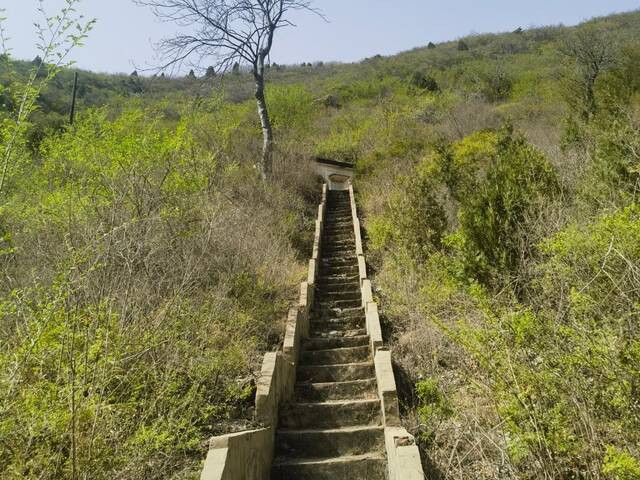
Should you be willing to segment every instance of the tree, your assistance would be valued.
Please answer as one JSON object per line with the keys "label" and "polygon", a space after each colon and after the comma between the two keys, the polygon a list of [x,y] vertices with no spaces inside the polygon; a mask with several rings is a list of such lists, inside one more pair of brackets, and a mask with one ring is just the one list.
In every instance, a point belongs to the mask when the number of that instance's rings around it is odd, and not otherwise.
{"label": "tree", "polygon": [[440,91],[439,85],[435,79],[431,75],[426,75],[420,71],[415,71],[410,78],[410,84],[415,87],[421,90],[425,90],[431,92],[436,92]]}
{"label": "tree", "polygon": [[574,61],[576,72],[572,82],[572,90],[583,120],[587,121],[597,112],[598,107],[594,89],[597,80],[601,73],[610,67],[615,63],[615,54],[613,45],[603,32],[588,26],[577,31],[563,46],[563,52]]}
{"label": "tree", "polygon": [[457,47],[457,50],[460,51],[465,51],[469,50],[469,48],[466,42],[462,40],[459,40]]}
{"label": "tree", "polygon": [[213,66],[209,66],[206,71],[205,76],[205,78],[212,78],[216,76],[216,71],[214,67]]}
{"label": "tree", "polygon": [[188,74],[188,79],[193,80],[197,79],[195,73],[193,69],[191,69]]}
{"label": "tree", "polygon": [[428,49],[435,49],[436,47],[436,46],[433,42],[429,42],[427,46]]}
{"label": "tree", "polygon": [[[17,82],[9,87],[8,96],[18,99],[14,111],[0,126],[0,194],[5,194],[15,152],[26,133],[29,118],[37,108],[36,104],[41,92],[56,76],[63,68],[72,65],[68,58],[71,52],[85,40],[95,24],[95,20],[86,21],[83,16],[77,13],[76,8],[81,0],[65,0],[59,13],[49,17],[41,3],[37,10],[43,18],[34,24],[36,30],[38,54],[29,72],[26,82]],[[7,71],[11,71],[10,52],[2,22],[7,19],[3,16],[4,10],[0,7],[0,60]]]}
{"label": "tree", "polygon": [[187,29],[187,33],[177,35],[164,39],[159,43],[158,48],[165,62],[161,69],[178,67],[191,58],[196,58],[198,62],[211,58],[215,60],[218,68],[223,71],[236,64],[246,63],[250,66],[255,82],[255,95],[263,136],[262,155],[257,165],[263,179],[268,179],[272,170],[274,141],[271,122],[267,107],[265,93],[265,62],[271,51],[276,30],[294,25],[288,18],[293,11],[307,11],[320,15],[319,11],[312,7],[312,0],[134,0],[137,4],[151,7],[158,18],[164,21],[172,21]]}

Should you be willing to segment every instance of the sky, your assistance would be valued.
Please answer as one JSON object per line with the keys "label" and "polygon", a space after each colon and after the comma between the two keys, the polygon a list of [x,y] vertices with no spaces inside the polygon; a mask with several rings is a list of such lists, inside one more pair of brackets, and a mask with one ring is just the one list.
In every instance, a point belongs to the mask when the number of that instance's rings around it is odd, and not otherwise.
{"label": "sky", "polygon": [[[282,64],[321,61],[354,62],[377,54],[390,55],[434,42],[451,40],[473,33],[502,32],[524,27],[564,24],[573,25],[593,17],[640,8],[640,0],[370,0],[316,0],[314,4],[322,10],[328,21],[308,13],[298,14],[292,19],[298,27],[279,30],[270,60]],[[159,22],[148,8],[137,6],[130,0],[82,0],[77,9],[88,18],[95,18],[98,22],[84,46],[74,51],[72,57],[80,68],[99,72],[126,73],[160,65],[154,50],[154,43],[166,36],[170,36],[180,31],[177,25]],[[38,0],[0,0],[0,8],[4,8],[7,19],[4,23],[14,58],[31,59],[36,56],[36,36],[33,24],[38,18],[37,12]],[[44,0],[44,5],[50,13],[55,13],[64,0]]]}

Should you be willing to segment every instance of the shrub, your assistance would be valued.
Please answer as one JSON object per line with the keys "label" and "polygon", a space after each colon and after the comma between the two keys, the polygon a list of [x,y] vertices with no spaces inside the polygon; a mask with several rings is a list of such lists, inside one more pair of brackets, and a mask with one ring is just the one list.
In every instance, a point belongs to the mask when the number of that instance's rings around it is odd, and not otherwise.
{"label": "shrub", "polygon": [[453,412],[450,403],[440,389],[436,378],[428,378],[418,382],[415,387],[418,404],[417,412],[422,424],[420,433],[422,441],[430,441],[433,437],[440,423],[452,416]]}
{"label": "shrub", "polygon": [[531,255],[531,249],[535,242],[530,236],[531,232],[527,230],[526,218],[547,199],[553,198],[559,190],[558,180],[555,172],[544,156],[530,145],[521,137],[513,137],[509,131],[503,131],[498,143],[495,156],[487,168],[485,179],[475,185],[475,191],[468,191],[460,203],[460,216],[461,231],[465,239],[465,246],[468,265],[474,277],[486,282],[490,282],[490,277],[497,272],[515,274],[523,260]]}
{"label": "shrub", "polygon": [[513,86],[513,82],[511,78],[503,69],[499,67],[495,71],[483,73],[481,76],[481,93],[488,101],[493,102],[503,101],[508,99],[511,93]]}
{"label": "shrub", "polygon": [[301,273],[292,244],[305,228],[305,200],[296,192],[295,175],[266,188],[240,160],[235,139],[243,134],[243,107],[213,102],[204,108],[190,111],[176,125],[152,110],[146,111],[131,107],[112,117],[103,110],[87,112],[73,127],[43,140],[41,164],[30,164],[28,177],[19,178],[19,187],[3,206],[0,224],[0,272],[9,281],[0,283],[0,382],[0,436],[12,449],[0,448],[0,476],[9,480],[35,476],[50,480],[88,474],[99,480],[117,477],[132,479],[188,478],[197,476],[209,436],[251,426],[254,380],[262,352],[279,342],[280,324]]}
{"label": "shrub", "polygon": [[378,249],[384,247],[402,248],[418,259],[424,259],[431,253],[438,250],[442,247],[442,240],[447,224],[446,213],[436,197],[436,185],[428,175],[405,177],[400,184],[400,189],[391,196],[384,219],[374,219],[370,232],[372,247]]}
{"label": "shrub", "polygon": [[412,74],[410,81],[410,85],[420,90],[432,92],[437,92],[440,90],[439,86],[437,82],[432,76],[426,75],[421,72],[417,71]]}

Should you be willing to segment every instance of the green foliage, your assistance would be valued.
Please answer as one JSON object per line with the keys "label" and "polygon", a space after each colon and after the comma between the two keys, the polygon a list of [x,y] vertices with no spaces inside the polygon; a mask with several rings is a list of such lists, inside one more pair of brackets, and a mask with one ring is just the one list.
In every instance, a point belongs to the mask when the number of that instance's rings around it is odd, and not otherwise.
{"label": "green foliage", "polygon": [[437,379],[433,378],[427,378],[416,383],[415,390],[418,401],[418,405],[417,412],[422,425],[421,430],[421,434],[423,441],[428,441],[432,438],[440,422],[454,415],[450,403],[439,387]]}
{"label": "green foliage", "polygon": [[608,447],[603,467],[603,473],[614,480],[635,480],[640,478],[640,462],[625,451],[612,447]]}
{"label": "green foliage", "polygon": [[333,89],[341,101],[368,100],[375,100],[388,95],[393,91],[399,87],[400,83],[399,79],[392,77],[386,76],[371,79],[359,80],[337,85]]}
{"label": "green foliage", "polygon": [[422,90],[430,92],[437,92],[441,90],[436,80],[430,75],[426,75],[419,71],[415,71],[412,75],[410,79],[410,85],[418,90]]}
{"label": "green foliage", "polygon": [[373,250],[401,247],[417,258],[424,258],[442,247],[442,238],[447,227],[447,221],[445,212],[435,195],[435,185],[428,175],[406,177],[401,180],[402,185],[399,191],[390,199],[385,217],[374,219],[369,233]]}
{"label": "green foliage", "polygon": [[[48,16],[42,3],[38,7],[43,23],[34,23],[39,41],[39,60],[31,65],[25,79],[21,81],[12,74],[9,76],[10,80],[0,91],[9,101],[2,102],[7,108],[6,113],[0,116],[0,143],[3,147],[0,156],[0,195],[4,193],[8,181],[17,169],[21,152],[24,147],[29,118],[37,108],[37,101],[41,92],[63,68],[72,65],[66,60],[71,51],[82,44],[95,24],[95,20],[85,21],[82,15],[77,14],[76,7],[80,0],[66,0],[58,16]],[[0,61],[1,65],[5,70],[10,63],[8,56]],[[6,49],[4,35],[1,48]]]}
{"label": "green foliage", "polygon": [[403,245],[412,251],[427,254],[442,248],[442,242],[447,226],[445,210],[436,196],[439,191],[455,200],[460,227],[457,233],[458,241],[449,240],[449,245],[463,256],[465,275],[488,284],[494,284],[497,275],[516,274],[521,263],[532,254],[533,243],[532,232],[526,228],[526,219],[558,192],[558,181],[554,170],[544,157],[521,137],[516,136],[506,127],[498,134],[488,131],[475,133],[452,145],[441,145],[423,161],[415,175],[404,180],[400,179],[398,192],[390,199],[386,215],[390,219],[384,223],[380,220],[373,225],[373,247],[380,247],[392,241],[394,246]]}
{"label": "green foliage", "polygon": [[268,106],[273,125],[275,129],[291,130],[298,129],[302,131],[306,130],[310,124],[314,98],[311,94],[304,86],[298,85],[275,85],[269,88],[267,99]]}
{"label": "green foliage", "polygon": [[462,233],[465,238],[465,245],[468,264],[474,277],[488,282],[492,271],[516,273],[520,263],[530,255],[531,233],[525,226],[526,219],[543,205],[544,200],[551,198],[558,192],[558,181],[554,170],[541,153],[531,146],[521,137],[514,137],[508,132],[503,133],[498,143],[495,156],[488,167],[484,180],[476,184],[474,191],[467,191],[461,202],[459,215]]}
{"label": "green foliage", "polygon": [[483,72],[480,77],[481,85],[481,92],[486,99],[491,102],[495,102],[507,100],[511,94],[513,86],[513,81],[503,68],[499,67],[494,71],[490,72]]}
{"label": "green foliage", "polygon": [[198,471],[208,436],[250,426],[254,387],[252,380],[257,357],[275,342],[276,321],[285,313],[297,268],[290,243],[298,231],[305,204],[286,189],[261,190],[251,168],[236,161],[234,139],[248,127],[246,105],[232,106],[215,97],[176,123],[161,114],[162,106],[147,110],[131,106],[114,117],[104,109],[86,112],[73,127],[58,134],[46,134],[40,151],[42,162],[28,166],[28,177],[16,179],[17,189],[3,209],[0,260],[3,278],[12,278],[2,289],[0,308],[0,390],[0,436],[12,445],[12,450],[0,449],[0,468],[3,478],[64,478],[89,472],[96,478],[192,478]]}
{"label": "green foliage", "polygon": [[[105,303],[95,306],[73,306],[71,297],[77,294],[67,280],[62,279],[49,289],[39,287],[15,291],[2,306],[2,323],[18,325],[2,348],[2,392],[3,417],[0,423],[0,433],[12,450],[2,449],[0,468],[4,478],[11,479],[37,475],[43,478],[69,478],[73,472],[91,471],[94,478],[112,478],[112,471],[127,471],[130,478],[163,478],[180,464],[180,456],[202,456],[201,438],[216,431],[216,425],[222,419],[236,416],[252,386],[241,378],[248,376],[251,351],[260,340],[259,330],[249,326],[251,320],[230,302],[218,299],[196,306],[181,300],[162,313],[163,321],[155,325],[126,322]],[[141,464],[134,460],[141,455],[150,460]],[[117,453],[109,447],[115,443],[121,446]],[[65,445],[72,445],[65,454]]]}
{"label": "green foliage", "polygon": [[[577,109],[565,109],[567,72],[561,51],[569,34],[581,28],[551,27],[498,35],[479,35],[349,65],[325,64],[269,68],[267,102],[279,137],[275,163],[283,174],[266,186],[257,181],[252,165],[259,151],[252,78],[237,65],[222,83],[208,74],[206,79],[81,74],[78,123],[64,127],[73,72],[62,68],[35,96],[34,107],[16,142],[11,181],[0,210],[0,474],[8,478],[92,478],[196,478],[211,435],[250,427],[255,375],[263,352],[281,342],[281,319],[304,269],[317,194],[306,158],[315,154],[353,162],[372,265],[397,360],[408,377],[419,439],[434,467],[454,478],[627,480],[638,476],[639,307],[638,134],[637,42],[640,16],[636,12],[593,21],[621,46],[619,56],[593,85],[599,111],[585,122]],[[35,63],[11,61],[5,55],[0,66],[0,131],[6,136]],[[496,127],[509,117],[522,135]],[[557,133],[566,117],[566,143],[561,151]]]}

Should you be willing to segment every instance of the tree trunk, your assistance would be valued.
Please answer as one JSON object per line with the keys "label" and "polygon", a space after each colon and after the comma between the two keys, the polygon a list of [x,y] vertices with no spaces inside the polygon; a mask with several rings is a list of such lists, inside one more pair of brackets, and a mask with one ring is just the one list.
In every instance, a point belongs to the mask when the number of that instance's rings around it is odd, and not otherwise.
{"label": "tree trunk", "polygon": [[271,123],[265,99],[264,78],[264,73],[254,73],[256,85],[255,99],[256,98],[263,136],[263,145],[262,156],[259,165],[260,173],[263,180],[267,180],[271,175],[272,171],[273,153],[273,135]]}

